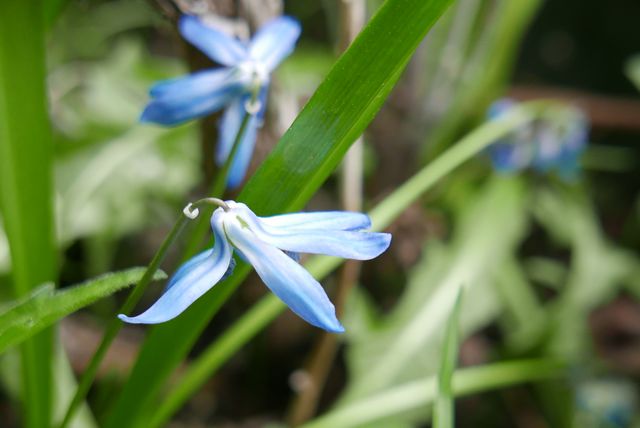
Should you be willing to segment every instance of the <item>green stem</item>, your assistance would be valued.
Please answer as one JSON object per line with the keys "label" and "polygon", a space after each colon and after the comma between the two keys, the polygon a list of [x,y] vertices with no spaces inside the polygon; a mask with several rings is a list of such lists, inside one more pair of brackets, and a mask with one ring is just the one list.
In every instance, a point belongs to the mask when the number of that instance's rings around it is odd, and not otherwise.
{"label": "green stem", "polygon": [[[499,120],[486,123],[469,134],[402,185],[369,213],[373,223],[373,231],[383,230],[409,206],[447,174],[509,132],[536,118],[547,106],[549,102],[531,102],[522,105]],[[276,318],[287,307],[275,295],[269,294],[247,312],[217,340],[210,345],[205,351],[188,369],[181,379],[173,386],[148,427],[161,427],[215,371],[219,367],[255,335]],[[342,263],[342,259],[325,256],[314,256],[304,265],[315,278],[322,279]]]}
{"label": "green stem", "polygon": [[[119,319],[114,318],[110,323],[105,332],[101,342],[94,354],[78,385],[76,392],[67,410],[59,428],[65,428],[70,422],[78,407],[84,400],[94,380],[100,365],[112,342],[124,324]],[[191,218],[186,213],[178,219],[154,256],[147,268],[143,276],[129,295],[127,299],[121,307],[118,313],[128,314],[133,310],[145,291],[166,255],[169,248],[177,238],[181,231]],[[191,205],[194,210],[203,205],[213,203],[218,204],[217,201],[209,199],[202,199]]]}
{"label": "green stem", "polygon": [[[216,177],[210,190],[209,195],[223,198],[230,168],[237,152],[252,115],[246,111],[230,152],[222,168],[218,170]],[[183,260],[190,258],[196,253],[202,242],[202,238],[206,233],[209,224],[208,219],[201,217],[197,222],[187,241],[183,255]],[[255,102],[255,97],[253,97],[250,102]]]}

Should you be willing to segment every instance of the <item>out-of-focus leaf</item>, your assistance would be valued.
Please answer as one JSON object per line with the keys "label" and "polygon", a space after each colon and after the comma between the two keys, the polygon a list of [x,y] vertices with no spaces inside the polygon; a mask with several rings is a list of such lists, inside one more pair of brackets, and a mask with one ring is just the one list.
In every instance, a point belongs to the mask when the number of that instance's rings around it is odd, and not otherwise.
{"label": "out-of-focus leaf", "polygon": [[[370,426],[374,427],[391,426],[379,421],[396,421],[394,417],[433,403],[437,393],[437,380],[435,376],[423,377],[410,381],[360,399],[320,417],[304,425],[303,428],[331,428],[336,427],[345,428]],[[548,359],[503,362],[490,365],[457,370],[453,376],[453,391],[456,396],[460,396],[521,383],[548,379],[561,376],[567,367],[555,360]]]}
{"label": "out-of-focus leaf", "polygon": [[[349,147],[361,134],[379,109],[401,74],[414,51],[434,23],[450,4],[452,0],[387,0],[347,51],[341,57],[277,146],[243,190],[239,198],[260,215],[279,213],[301,209],[317,189],[336,167]],[[128,383],[111,413],[106,426],[119,428],[144,425],[144,414],[153,411],[153,403],[162,385],[185,356],[208,321],[248,272],[247,267],[239,267],[231,278],[200,299],[178,318],[155,328],[143,347]]]}
{"label": "out-of-focus leaf", "polygon": [[567,283],[563,288],[559,298],[554,302],[553,315],[548,321],[553,334],[549,345],[551,352],[569,358],[577,358],[588,350],[588,334],[584,320],[590,311],[613,297],[620,286],[637,271],[640,261],[635,255],[610,243],[603,233],[594,212],[593,207],[582,190],[576,187],[573,192],[557,189],[548,189],[537,192],[533,206],[536,217],[559,243],[570,246],[572,253],[572,261]]}
{"label": "out-of-focus leaf", "polygon": [[108,235],[111,240],[115,240],[127,233],[150,226],[149,219],[173,218],[176,202],[182,204],[184,196],[197,182],[200,175],[198,148],[194,126],[190,125],[167,130],[159,127],[137,124],[139,114],[147,99],[147,90],[153,79],[140,70],[145,64],[148,68],[154,64],[167,75],[178,71],[174,61],[156,65],[145,55],[141,44],[126,38],[115,45],[109,56],[105,60],[80,62],[58,67],[50,78],[52,95],[55,99],[53,114],[54,123],[59,133],[59,152],[56,164],[56,180],[58,199],[59,234],[63,243],[89,236]]}
{"label": "out-of-focus leaf", "polygon": [[[64,317],[109,295],[138,281],[144,273],[145,268],[133,268],[122,272],[110,273],[75,286],[56,292],[54,290],[53,285],[45,285],[35,290],[29,297],[19,301],[4,311],[0,313],[0,352],[25,340]],[[158,271],[153,278],[157,280],[166,278],[164,272]]]}
{"label": "out-of-focus leaf", "polygon": [[495,317],[499,309],[499,300],[492,283],[501,265],[523,236],[526,224],[524,190],[521,181],[516,178],[494,177],[474,199],[462,206],[452,243],[447,245],[436,242],[429,243],[424,251],[424,258],[413,271],[406,290],[391,313],[372,322],[372,311],[368,309],[366,317],[359,314],[362,303],[352,306],[346,312],[345,325],[348,339],[347,360],[351,380],[339,404],[338,408],[375,392],[437,371],[437,357],[446,323],[460,284],[466,284],[465,300],[472,302],[461,315],[461,331],[466,334],[477,329]]}

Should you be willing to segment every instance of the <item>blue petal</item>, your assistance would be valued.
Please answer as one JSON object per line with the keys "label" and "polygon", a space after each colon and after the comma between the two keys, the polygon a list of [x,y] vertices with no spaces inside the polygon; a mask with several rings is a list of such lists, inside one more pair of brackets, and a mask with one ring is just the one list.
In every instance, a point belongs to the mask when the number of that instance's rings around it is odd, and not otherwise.
{"label": "blue petal", "polygon": [[511,110],[519,104],[512,99],[508,98],[502,98],[492,103],[489,107],[487,111],[487,118],[491,120],[499,118],[506,114]]}
{"label": "blue petal", "polygon": [[227,187],[230,189],[235,189],[241,184],[245,177],[253,154],[257,137],[258,123],[258,119],[255,115],[250,118],[237,151],[231,165],[227,180]]}
{"label": "blue petal", "polygon": [[196,97],[202,95],[206,95],[220,91],[230,84],[234,84],[233,71],[228,68],[218,68],[216,69],[204,70],[185,76],[159,82],[152,86],[149,92],[150,96],[154,98],[166,97],[173,98]]}
{"label": "blue petal", "polygon": [[[210,86],[200,86],[198,81],[207,80],[199,74],[193,81],[190,76],[183,79],[164,82],[157,85],[152,89],[153,93],[160,94],[147,105],[140,118],[141,122],[151,122],[166,125],[174,125],[212,113],[220,109],[241,93],[242,89],[241,83],[233,78],[225,79],[221,85],[218,79],[209,79]],[[228,70],[223,71],[229,75]]]}
{"label": "blue petal", "polygon": [[[260,92],[259,99],[261,107],[259,112],[250,118],[243,135],[240,144],[230,168],[227,183],[228,188],[233,189],[240,185],[244,179],[251,160],[255,145],[257,136],[257,130],[261,126],[266,106],[266,99],[267,87],[263,87]],[[250,98],[250,95],[246,95],[235,100],[226,110],[219,124],[219,137],[216,152],[216,164],[223,165],[231,151],[243,119],[246,113],[245,104]]]}
{"label": "blue petal", "polygon": [[299,37],[301,30],[299,22],[290,17],[282,16],[271,21],[260,28],[251,40],[249,48],[249,53],[252,58],[261,62],[270,71],[276,68],[278,64],[292,52]]}
{"label": "blue petal", "polygon": [[387,233],[317,229],[290,229],[286,227],[270,227],[262,222],[245,204],[237,204],[237,208],[242,214],[242,218],[246,221],[253,232],[262,240],[267,243],[283,250],[303,253],[322,254],[358,260],[367,260],[377,257],[389,247],[391,240],[391,235]]}
{"label": "blue petal", "polygon": [[285,227],[298,230],[302,229],[321,230],[361,230],[371,228],[371,219],[365,214],[355,212],[339,211],[327,211],[322,212],[295,213],[279,215],[267,217],[260,217],[260,221],[269,227]]}
{"label": "blue petal", "polygon": [[233,244],[240,250],[253,266],[260,277],[271,290],[275,294],[297,314],[306,321],[313,325],[331,332],[339,333],[344,332],[344,328],[336,318],[335,309],[322,287],[304,268],[278,249],[262,242],[237,221],[224,222],[227,234]]}
{"label": "blue petal", "polygon": [[173,319],[189,307],[194,301],[200,297],[218,282],[227,271],[231,260],[231,248],[224,235],[221,223],[223,214],[217,210],[212,217],[212,225],[214,226],[215,244],[212,249],[199,254],[184,264],[176,273],[175,277],[170,280],[168,289],[152,306],[143,313],[135,317],[129,317],[122,314],[117,316],[122,320],[129,323],[153,324],[163,322]]}
{"label": "blue petal", "polygon": [[184,15],[180,18],[179,25],[179,30],[183,37],[199,49],[213,60],[221,64],[229,66],[233,66],[247,58],[247,50],[244,44],[237,39],[217,29],[205,24],[195,16]]}

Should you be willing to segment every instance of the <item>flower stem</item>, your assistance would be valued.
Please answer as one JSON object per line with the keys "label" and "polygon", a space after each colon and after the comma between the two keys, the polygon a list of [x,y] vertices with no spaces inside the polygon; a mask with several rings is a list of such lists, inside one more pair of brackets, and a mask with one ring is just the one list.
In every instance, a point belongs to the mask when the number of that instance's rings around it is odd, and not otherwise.
{"label": "flower stem", "polygon": [[[104,357],[112,342],[124,324],[115,317],[109,324],[103,336],[102,340],[82,376],[78,385],[76,392],[71,401],[59,428],[65,428],[70,422],[78,407],[84,399],[95,378],[100,365]],[[156,253],[147,268],[143,276],[120,308],[119,313],[128,314],[132,311],[142,296],[165,257],[169,248],[173,243],[185,225],[189,222],[192,217],[185,212],[176,222]],[[193,209],[192,213],[197,216],[197,207],[207,204],[215,204],[215,200],[203,199],[187,207]]]}

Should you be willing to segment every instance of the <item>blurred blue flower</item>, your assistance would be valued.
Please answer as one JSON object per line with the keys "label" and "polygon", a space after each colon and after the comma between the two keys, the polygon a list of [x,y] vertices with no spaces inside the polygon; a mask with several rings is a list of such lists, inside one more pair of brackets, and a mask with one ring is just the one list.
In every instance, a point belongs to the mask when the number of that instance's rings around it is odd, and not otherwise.
{"label": "blurred blue flower", "polygon": [[262,124],[266,106],[266,99],[271,73],[293,50],[300,33],[300,23],[289,17],[279,17],[262,26],[248,43],[241,41],[205,24],[194,16],[184,15],[179,22],[179,30],[183,37],[216,62],[225,67],[200,71],[184,77],[159,82],[150,89],[151,100],[141,115],[141,121],[169,125],[175,125],[210,114],[225,107],[219,126],[219,135],[215,158],[217,165],[223,165],[228,158],[246,110],[251,110],[251,116],[230,169],[227,184],[231,188],[237,187],[245,176],[255,145],[257,130]]}
{"label": "blurred blue flower", "polygon": [[269,289],[274,293],[298,315],[311,324],[331,332],[343,332],[344,328],[336,317],[334,307],[320,284],[297,262],[297,253],[323,254],[351,259],[364,260],[375,258],[387,249],[391,240],[391,234],[367,232],[371,224],[368,216],[360,213],[337,211],[287,214],[268,217],[258,217],[244,204],[226,200],[225,206],[215,210],[211,218],[211,224],[215,239],[214,247],[198,254],[181,266],[170,280],[164,294],[145,312],[135,317],[119,316],[123,321],[131,323],[153,324],[167,321],[177,316],[229,273],[233,252],[252,265]]}
{"label": "blurred blue flower", "polygon": [[[548,113],[535,122],[524,125],[509,134],[490,146],[488,152],[494,167],[497,171],[507,173],[515,172],[530,167],[539,172],[555,171],[563,178],[567,180],[575,179],[579,171],[579,159],[586,146],[588,139],[588,125],[585,115],[576,108],[568,106],[550,108]],[[519,104],[511,99],[502,99],[492,103],[487,113],[488,120],[494,120],[500,118]]]}

